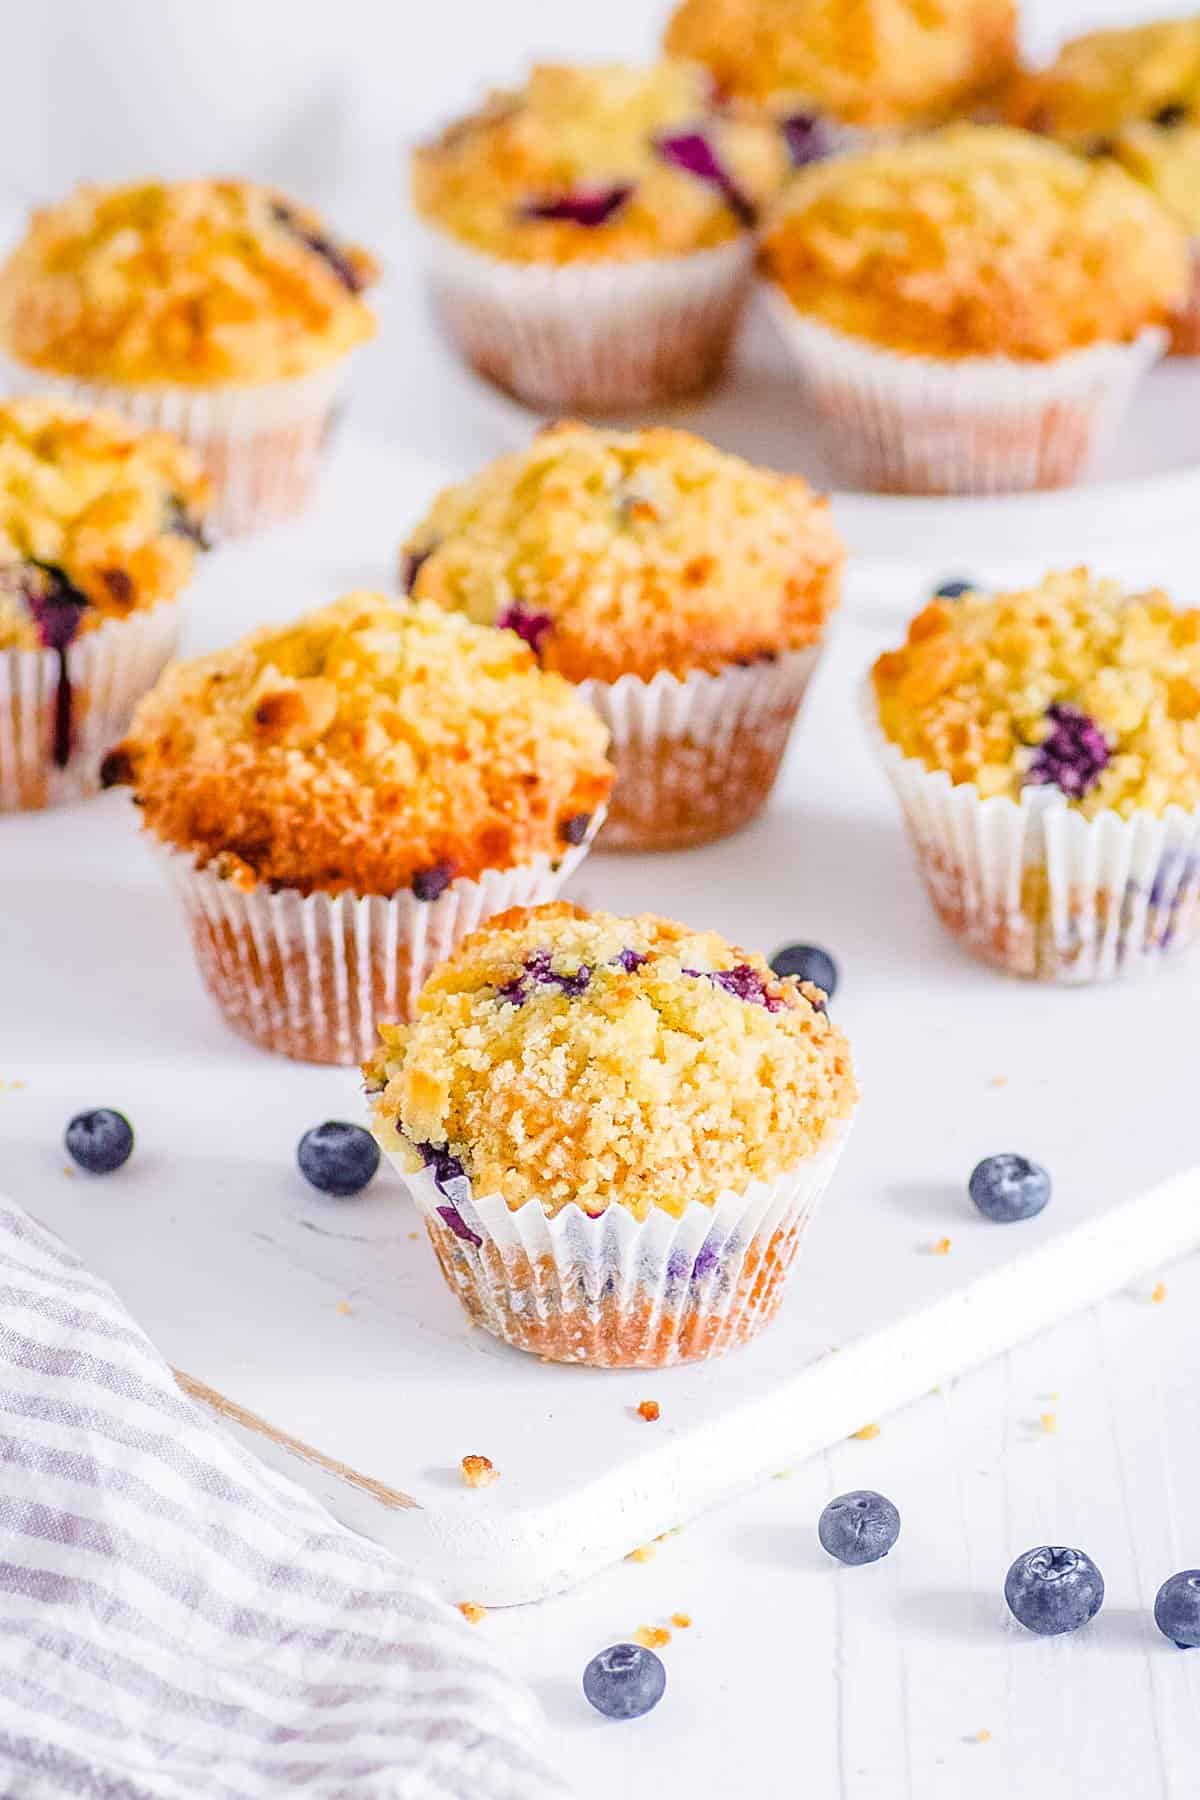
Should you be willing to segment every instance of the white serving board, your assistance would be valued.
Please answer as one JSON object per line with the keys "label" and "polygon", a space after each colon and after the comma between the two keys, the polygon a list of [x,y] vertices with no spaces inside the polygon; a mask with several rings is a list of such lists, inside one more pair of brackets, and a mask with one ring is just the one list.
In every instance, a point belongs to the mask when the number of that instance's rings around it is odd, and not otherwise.
{"label": "white serving board", "polygon": [[[399,1182],[385,1171],[365,1197],[337,1203],[308,1191],[293,1167],[295,1140],[309,1123],[363,1113],[354,1072],[297,1067],[254,1050],[226,1031],[199,984],[180,922],[120,793],[68,810],[0,821],[0,1184],[109,1276],[168,1358],[263,1455],[313,1486],[340,1516],[391,1545],[455,1598],[505,1605],[559,1590],[713,1503],[851,1432],[971,1364],[1200,1243],[1200,1154],[1188,1103],[1200,960],[1146,983],[1075,992],[1012,983],[974,965],[942,937],[918,889],[896,818],[855,719],[854,689],[864,666],[915,599],[912,575],[861,564],[771,808],[735,840],[675,857],[592,857],[574,881],[576,897],[622,910],[649,908],[710,925],[766,951],[797,937],[828,944],[843,969],[835,1010],[854,1042],[865,1096],[854,1135],[775,1325],[760,1343],[719,1362],[666,1372],[603,1372],[541,1364],[469,1328],[441,1280]],[[197,583],[193,646],[209,646],[264,618],[284,618],[354,585],[390,585],[396,538],[444,473],[409,457],[343,444],[316,519],[214,557]],[[1040,1220],[1002,1229],[973,1214],[963,1184],[976,1159],[1000,1148],[1027,1151],[1054,1171],[1055,1199]],[[72,1111],[99,1103],[126,1109],[139,1133],[136,1159],[107,1181],[66,1173],[60,1133]],[[502,1478],[488,1490],[467,1491],[456,1471],[470,1452],[491,1456]],[[662,1420],[648,1426],[634,1412],[643,1397],[660,1401]]]}

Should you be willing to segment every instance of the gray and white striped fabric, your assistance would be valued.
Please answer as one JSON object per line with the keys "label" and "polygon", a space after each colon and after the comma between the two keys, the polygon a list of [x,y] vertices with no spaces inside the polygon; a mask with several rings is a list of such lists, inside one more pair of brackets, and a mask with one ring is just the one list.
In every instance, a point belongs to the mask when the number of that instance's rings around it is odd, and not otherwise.
{"label": "gray and white striped fabric", "polygon": [[314,1500],[234,1444],[178,1389],[167,1366],[109,1288],[22,1210],[0,1199],[0,1791],[7,1800],[69,1795],[98,1800],[250,1800],[286,1792],[332,1800],[345,1796],[429,1800],[562,1800],[564,1790],[539,1758],[537,1711],[530,1697],[487,1658],[482,1632],[414,1583],[389,1554],[342,1527]]}

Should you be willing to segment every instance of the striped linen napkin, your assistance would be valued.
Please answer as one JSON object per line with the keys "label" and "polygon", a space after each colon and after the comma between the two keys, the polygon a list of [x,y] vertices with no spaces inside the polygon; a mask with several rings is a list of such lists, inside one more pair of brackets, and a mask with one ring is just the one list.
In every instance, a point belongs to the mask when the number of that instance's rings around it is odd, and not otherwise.
{"label": "striped linen napkin", "polygon": [[488,1659],[477,1631],[409,1576],[388,1553],[336,1523],[314,1498],[258,1463],[180,1392],[167,1366],[110,1289],[19,1207],[0,1199],[0,1792],[9,1800],[66,1795],[96,1800],[249,1800],[281,1794],[374,1800],[563,1800],[564,1790],[539,1757],[537,1712],[530,1696]]}

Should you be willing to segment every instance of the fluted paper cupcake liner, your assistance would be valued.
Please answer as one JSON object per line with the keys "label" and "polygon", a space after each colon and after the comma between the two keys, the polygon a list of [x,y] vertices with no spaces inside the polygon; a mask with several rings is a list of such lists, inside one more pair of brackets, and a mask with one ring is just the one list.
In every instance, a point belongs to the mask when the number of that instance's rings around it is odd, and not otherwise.
{"label": "fluted paper cupcake liner", "polygon": [[429,231],[429,273],[435,305],[446,331],[464,358],[480,373],[529,406],[549,412],[609,413],[655,405],[703,390],[721,374],[749,288],[754,242],[749,234],[714,249],[628,263],[553,266],[508,262],[466,246],[443,232]]}
{"label": "fluted paper cupcake liner", "polygon": [[1173,806],[1160,816],[1141,810],[1126,818],[1110,810],[1089,819],[1069,806],[1057,789],[1031,786],[1017,802],[1005,796],[982,797],[973,784],[954,784],[945,772],[930,772],[917,759],[907,758],[881,732],[874,695],[869,686],[863,704],[870,732],[901,805],[926,889],[943,924],[975,956],[1014,975],[1079,985],[1142,972],[1195,944],[1200,935],[1200,813]]}
{"label": "fluted paper cupcake liner", "polygon": [[176,648],[185,617],[182,602],[173,598],[84,632],[60,654],[52,649],[0,649],[0,812],[35,810],[80,799],[98,790],[100,764],[106,752],[126,733],[137,701],[151,688]]}
{"label": "fluted paper cupcake liner", "polygon": [[1200,237],[1193,237],[1191,241],[1191,276],[1189,290],[1186,300],[1171,322],[1171,354],[1193,356],[1200,355]]}
{"label": "fluted paper cupcake liner", "polygon": [[240,536],[301,514],[312,499],[325,444],[334,423],[346,377],[346,359],[293,380],[236,387],[138,386],[50,377],[8,362],[9,384],[21,390],[50,390],[79,405],[117,411],[142,428],[168,431],[193,449],[215,485],[215,502],[204,523],[218,536]]}
{"label": "fluted paper cupcake liner", "polygon": [[618,772],[601,841],[604,849],[659,850],[694,846],[725,836],[752,820],[766,803],[787,747],[791,729],[820,654],[819,644],[747,665],[730,665],[716,674],[695,670],[683,678],[662,670],[648,682],[630,674],[610,683],[586,679],[579,690],[610,728],[610,754]]}
{"label": "fluted paper cupcake liner", "polygon": [[203,980],[232,1028],[262,1047],[301,1061],[348,1065],[363,1063],[377,1048],[377,1022],[409,1018],[423,982],[472,930],[506,908],[552,901],[588,850],[590,839],[555,860],[543,856],[511,869],[485,871],[477,880],[455,879],[439,898],[424,902],[407,890],[389,896],[312,893],[256,886],[247,892],[180,850],[156,844],[169,878],[183,904]]}
{"label": "fluted paper cupcake liner", "polygon": [[843,1149],[849,1124],[838,1124],[815,1155],[771,1182],[756,1182],[741,1193],[725,1191],[712,1206],[692,1201],[678,1219],[656,1208],[641,1223],[620,1204],[593,1218],[572,1202],[551,1218],[535,1200],[512,1211],[500,1195],[465,1198],[455,1182],[453,1199],[437,1186],[430,1169],[409,1173],[393,1158],[419,1209],[446,1280],[474,1322],[515,1347],[558,1361],[610,1367],[660,1367],[714,1356],[757,1337],[778,1310],[788,1274]]}
{"label": "fluted paper cupcake liner", "polygon": [[767,283],[765,295],[770,314],[804,376],[808,400],[824,428],[824,448],[839,484],[853,489],[916,494],[989,494],[1061,487],[1076,481],[1116,429],[1141,378],[1166,350],[1167,332],[1154,326],[1130,343],[1097,344],[1040,364],[999,357],[966,358],[955,361],[892,352],[838,332],[799,313],[777,287]]}

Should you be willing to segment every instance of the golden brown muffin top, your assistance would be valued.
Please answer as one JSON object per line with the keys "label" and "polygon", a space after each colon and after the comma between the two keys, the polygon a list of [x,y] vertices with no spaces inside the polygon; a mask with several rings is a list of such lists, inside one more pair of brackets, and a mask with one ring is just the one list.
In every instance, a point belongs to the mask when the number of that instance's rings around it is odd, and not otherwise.
{"label": "golden brown muffin top", "polygon": [[308,374],[338,359],[373,334],[375,320],[360,295],[377,274],[367,251],[332,239],[317,215],[269,187],[236,180],[191,180],[107,188],[83,186],[57,205],[35,212],[25,237],[0,271],[0,345],[19,362],[52,374],[132,384],[251,385]]}
{"label": "golden brown muffin top", "polygon": [[414,593],[486,623],[510,627],[534,646],[543,665],[576,680],[713,670],[805,647],[818,639],[838,599],[844,551],[827,508],[802,479],[761,470],[689,433],[658,427],[628,433],[563,422],[536,435],[528,450],[501,457],[470,480],[444,492],[404,544],[404,580]]}
{"label": "golden brown muffin top", "polygon": [[434,607],[356,592],[290,626],[257,631],[227,650],[173,666],[139,706],[130,733],[106,762],[105,781],[130,785],[151,833],[246,887],[262,882],[299,890],[389,895],[410,886],[419,899],[434,899],[455,879],[525,864],[542,855],[557,860],[582,839],[613,783],[605,727],[568,683],[537,668],[532,652],[513,635],[485,629]]}
{"label": "golden brown muffin top", "polygon": [[1129,594],[1117,583],[1096,578],[1083,568],[1052,575],[1030,590],[935,601],[912,621],[905,645],[878,658],[873,673],[881,728],[902,753],[991,795],[1017,799],[1027,787],[1057,787],[1071,806],[1088,817],[1110,808],[1125,816],[1139,809],[1161,814],[1169,805],[1200,808],[1200,609],[1177,610],[1160,591]]}
{"label": "golden brown muffin top", "polygon": [[1089,161],[1023,132],[995,126],[956,125],[930,136],[817,165],[798,175],[763,245],[764,268],[799,312],[841,332],[898,351],[948,358],[993,355],[1042,362],[1097,343],[1129,341],[1170,315],[1187,289],[1188,255],[1184,232],[1152,196],[1111,163]]}
{"label": "golden brown muffin top", "polygon": [[851,1112],[857,1096],[848,1043],[826,1015],[819,989],[774,975],[762,957],[701,931],[648,915],[625,919],[560,904],[502,914],[473,935],[425,983],[411,1024],[381,1027],[383,1048],[366,1071],[377,1135],[415,1170],[425,1163],[467,1175],[480,1198],[498,1192],[513,1209],[532,1199],[551,1216],[573,1201],[594,1217],[618,1204],[642,1219],[655,1207],[678,1217],[693,1201],[712,1206],[723,1192],[774,1179],[817,1153]]}
{"label": "golden brown muffin top", "polygon": [[521,90],[494,93],[477,112],[451,125],[413,158],[413,198],[422,217],[467,244],[508,261],[560,264],[635,260],[714,248],[744,233],[786,177],[787,156],[781,135],[765,121],[737,118],[713,105],[709,76],[696,66],[665,61],[652,67],[537,65]]}
{"label": "golden brown muffin top", "polygon": [[191,453],[166,433],[142,432],[115,415],[91,412],[41,396],[0,404],[0,649],[60,648],[76,636],[174,596],[190,577],[211,496],[209,484]]}
{"label": "golden brown muffin top", "polygon": [[1007,79],[1016,61],[1016,10],[1013,0],[682,0],[668,26],[665,42],[668,52],[706,63],[723,93],[786,111],[806,108],[851,125],[880,129],[937,123],[964,111]]}
{"label": "golden brown muffin top", "polygon": [[1051,136],[1088,155],[1112,157],[1153,191],[1195,233],[1200,233],[1200,16],[1090,33],[1067,42],[1049,68],[1027,74],[1014,84],[1007,111],[1014,122]]}

